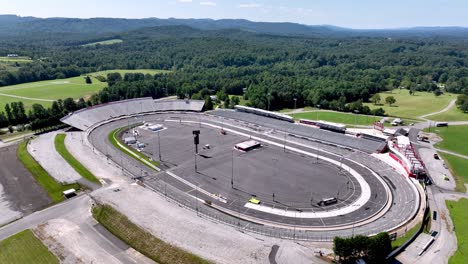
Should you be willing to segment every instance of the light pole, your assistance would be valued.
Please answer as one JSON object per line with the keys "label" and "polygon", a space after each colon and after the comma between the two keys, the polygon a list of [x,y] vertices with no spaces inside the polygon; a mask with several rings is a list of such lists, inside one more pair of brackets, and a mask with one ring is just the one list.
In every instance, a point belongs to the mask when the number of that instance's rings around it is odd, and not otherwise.
{"label": "light pole", "polygon": [[287,135],[288,134],[284,133],[284,142],[283,146],[284,144],[283,149],[285,153],[286,151],[286,139]]}
{"label": "light pole", "polygon": [[294,102],[294,107],[293,118],[296,111],[296,107],[297,103],[296,105],[297,101],[297,98],[293,98]]}
{"label": "light pole", "polygon": [[318,110],[317,110],[316,115],[316,119],[318,122],[319,118],[318,120],[318,116],[320,109],[321,105],[317,105]]}
{"label": "light pole", "polygon": [[200,130],[193,130],[192,132],[194,137],[195,153],[194,152],[195,164],[195,172],[197,172],[197,158],[198,150],[199,138]]}
{"label": "light pole", "polygon": [[267,94],[268,108],[268,112],[270,109],[270,95],[272,94],[268,93]]}
{"label": "light pole", "polygon": [[231,178],[231,188],[234,189],[233,185],[234,183],[234,149],[232,149],[232,163]]}
{"label": "light pole", "polygon": [[196,185],[196,207],[197,217],[199,213],[198,204],[198,182]]}
{"label": "light pole", "polygon": [[357,115],[359,114],[359,110],[354,110],[355,116],[355,127],[357,127]]}
{"label": "light pole", "polygon": [[159,130],[157,134],[158,136],[158,148],[159,160],[162,161],[161,152],[160,137],[160,132]]}

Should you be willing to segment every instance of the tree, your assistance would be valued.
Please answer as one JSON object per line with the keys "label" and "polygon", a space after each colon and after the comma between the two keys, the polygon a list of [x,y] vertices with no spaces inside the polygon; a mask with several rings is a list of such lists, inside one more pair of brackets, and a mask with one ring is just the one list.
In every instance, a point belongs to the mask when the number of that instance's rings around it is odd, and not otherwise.
{"label": "tree", "polygon": [[213,109],[213,103],[210,96],[208,95],[206,95],[205,98],[204,111],[214,110]]}
{"label": "tree", "polygon": [[396,103],[396,100],[393,96],[389,96],[385,98],[385,102],[391,106],[392,104]]}
{"label": "tree", "polygon": [[85,79],[86,84],[92,84],[92,78],[91,80],[90,76],[86,76]]}
{"label": "tree", "polygon": [[116,72],[115,73],[111,73],[107,74],[107,82],[109,86],[112,86],[119,81],[122,81],[122,77],[120,73]]}
{"label": "tree", "polygon": [[0,112],[0,128],[6,127],[8,124],[8,120],[4,112],[2,112],[4,111]]}
{"label": "tree", "polygon": [[463,112],[465,113],[468,112],[468,95],[464,94],[458,96],[456,102],[457,107]]}
{"label": "tree", "polygon": [[75,111],[77,109],[75,101],[74,102],[73,98],[66,98],[63,102],[63,106],[65,113],[69,113]]}
{"label": "tree", "polygon": [[230,103],[230,99],[231,98],[227,97],[226,98],[224,101],[224,108],[230,108],[231,104]]}
{"label": "tree", "polygon": [[375,105],[379,104],[381,100],[381,98],[379,94],[374,94],[371,98],[371,100],[374,104]]}
{"label": "tree", "polygon": [[367,255],[369,264],[370,263],[384,263],[386,262],[386,258],[391,251],[392,249],[390,237],[388,233],[384,232],[382,232],[371,238],[368,244],[368,253]]}
{"label": "tree", "polygon": [[5,110],[8,122],[13,123],[14,119],[13,121],[13,117],[11,109],[9,104],[7,103],[5,106]]}
{"label": "tree", "polygon": [[231,102],[231,106],[233,106],[229,108],[233,108],[237,105],[239,105],[240,101],[239,97],[237,96],[233,96]]}
{"label": "tree", "polygon": [[372,115],[380,116],[384,116],[385,114],[385,110],[382,108],[375,108],[377,109],[373,109],[371,112]]}

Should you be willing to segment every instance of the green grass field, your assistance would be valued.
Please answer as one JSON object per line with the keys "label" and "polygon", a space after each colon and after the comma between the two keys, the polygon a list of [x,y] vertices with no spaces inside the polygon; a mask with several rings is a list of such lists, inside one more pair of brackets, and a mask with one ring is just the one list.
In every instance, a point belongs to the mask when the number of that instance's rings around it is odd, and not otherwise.
{"label": "green grass field", "polygon": [[100,181],[84,166],[77,160],[73,157],[73,156],[67,149],[64,142],[65,140],[66,134],[57,134],[55,138],[55,147],[58,153],[69,163],[72,168],[76,171],[84,178],[92,182],[100,185]]}
{"label": "green grass field", "polygon": [[[126,127],[122,128],[118,128],[110,132],[108,136],[108,139],[114,147],[118,149],[126,154],[150,168],[155,169],[140,160],[140,158],[148,162],[157,167],[159,165],[158,162],[149,159],[148,157],[141,153],[130,147],[126,147],[126,145],[118,136],[121,130],[126,129]],[[137,126],[138,125],[131,125],[130,128]],[[130,153],[132,153],[139,157],[136,157]],[[121,145],[117,144],[120,143]]]}
{"label": "green grass field", "polygon": [[35,237],[31,230],[24,230],[0,242],[0,263],[16,264],[20,264],[31,263],[40,264],[59,263],[58,259],[57,259],[39,239]]}
{"label": "green grass field", "polygon": [[435,115],[432,115],[425,118],[436,121],[468,121],[468,113],[464,113],[454,105],[455,106],[451,107],[448,111]]}
{"label": "green grass field", "polygon": [[56,204],[64,199],[62,193],[64,191],[72,188],[78,190],[80,189],[80,185],[76,184],[62,185],[59,183],[45,171],[37,161],[28,153],[27,148],[27,141],[22,143],[18,146],[17,155],[18,159],[20,160],[25,167],[33,176],[36,180],[43,188],[48,194]]}
{"label": "green grass field", "polygon": [[124,41],[120,39],[111,39],[109,40],[101,41],[85,44],[80,46],[85,47],[89,47],[99,45],[110,45],[114,44],[121,43]]}
{"label": "green grass field", "polygon": [[456,186],[455,190],[461,192],[465,193],[466,189],[465,184],[468,184],[468,159],[465,159],[452,155],[439,152],[439,154],[443,159],[446,163],[448,165],[449,169],[454,177]]}
{"label": "green grass field", "polygon": [[144,69],[139,70],[110,70],[97,72],[88,74],[92,77],[92,84],[85,84],[85,75],[71,78],[27,83],[15,85],[0,87],[0,111],[4,111],[5,104],[19,101],[23,101],[26,111],[30,109],[32,105],[36,103],[41,104],[45,107],[51,107],[53,100],[64,99],[70,97],[76,99],[82,98],[87,98],[101,90],[108,85],[106,84],[108,83],[102,82],[93,77],[99,75],[106,76],[107,73],[118,72],[122,74],[129,73],[159,74],[169,73],[171,71]]}
{"label": "green grass field", "polygon": [[404,243],[412,236],[418,231],[422,224],[422,221],[415,226],[406,232],[403,236],[399,237],[390,244],[392,244],[392,248],[394,249],[399,247]]}
{"label": "green grass field", "polygon": [[124,69],[117,69],[113,70],[107,70],[86,74],[92,76],[96,76],[100,75],[106,77],[108,73],[113,73],[117,72],[121,74],[122,76],[123,77],[125,73],[139,73],[155,75],[156,74],[163,74],[170,73],[172,72],[167,70],[147,69],[146,69],[126,70]]}
{"label": "green grass field", "polygon": [[211,263],[197,256],[177,247],[163,241],[142,229],[130,221],[127,217],[108,205],[99,205],[94,207],[92,211],[94,218],[113,234],[130,246],[141,253],[157,262],[162,264],[167,263],[174,263],[178,264],[191,263]]}
{"label": "green grass field", "polygon": [[[441,127],[432,127],[431,132],[437,133],[443,140],[435,145],[435,147],[468,156],[468,125]],[[429,131],[426,128],[425,131]]]}
{"label": "green grass field", "polygon": [[331,122],[340,123],[352,126],[353,125],[372,125],[376,121],[382,120],[382,117],[376,117],[363,115],[359,115],[348,113],[337,112],[320,110],[321,111],[308,112],[291,115],[294,119],[302,119],[318,120],[316,119]]}
{"label": "green grass field", "polygon": [[84,77],[72,77],[74,78],[61,79],[28,83],[23,84],[0,87],[0,109],[3,110],[6,103],[21,101],[24,103],[26,110],[30,109],[33,103],[38,103],[48,107],[52,105],[52,101],[59,99],[64,99],[68,97],[78,99],[81,97],[88,97],[104,88],[107,84],[101,82],[94,78],[92,78],[93,84],[86,84]]}
{"label": "green grass field", "polygon": [[[451,100],[456,99],[456,95],[445,93],[437,97],[433,93],[423,92],[416,92],[416,95],[409,95],[409,90],[403,89],[402,90],[396,89],[390,92],[384,92],[380,93],[381,101],[381,105],[375,105],[372,103],[364,103],[372,109],[382,107],[385,111],[387,115],[400,117],[404,118],[415,119],[419,116],[439,111],[445,108]],[[385,98],[388,96],[392,96],[396,99],[396,103],[392,107],[385,103]]]}
{"label": "green grass field", "polygon": [[447,207],[450,213],[450,216],[454,224],[454,228],[457,238],[457,249],[455,253],[449,260],[448,264],[462,264],[467,263],[468,259],[468,229],[466,223],[467,218],[468,220],[468,199],[461,199],[458,201],[446,201]]}
{"label": "green grass field", "polygon": [[0,56],[0,61],[5,62],[14,62],[27,63],[32,62],[31,58],[22,56],[16,57],[6,57],[2,56],[1,58]]}

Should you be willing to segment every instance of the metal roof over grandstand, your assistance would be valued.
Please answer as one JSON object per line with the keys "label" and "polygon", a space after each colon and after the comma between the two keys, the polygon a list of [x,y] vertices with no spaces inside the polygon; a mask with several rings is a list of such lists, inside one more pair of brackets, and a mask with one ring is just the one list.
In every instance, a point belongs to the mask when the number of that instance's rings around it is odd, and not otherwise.
{"label": "metal roof over grandstand", "polygon": [[258,115],[242,112],[230,110],[215,110],[209,112],[210,114],[243,121],[250,123],[257,124],[277,130],[283,131],[296,136],[315,139],[323,142],[327,142],[334,145],[342,146],[360,150],[365,152],[372,153],[380,149],[386,145],[384,143],[366,139],[353,137],[342,134],[324,130],[283,121]]}
{"label": "metal roof over grandstand", "polygon": [[62,118],[61,121],[62,122],[76,128],[84,131],[93,126],[104,121],[119,117],[129,116],[144,113],[171,111],[189,111],[198,112],[202,111],[204,104],[204,100],[154,100],[150,97],[145,98],[139,98],[113,102],[94,106],[76,111]]}

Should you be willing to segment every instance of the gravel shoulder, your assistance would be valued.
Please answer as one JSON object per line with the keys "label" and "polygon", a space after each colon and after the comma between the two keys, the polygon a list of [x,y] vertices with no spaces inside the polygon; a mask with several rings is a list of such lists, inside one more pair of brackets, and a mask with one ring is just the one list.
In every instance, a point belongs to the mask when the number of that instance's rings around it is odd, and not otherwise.
{"label": "gravel shoulder", "polygon": [[28,145],[28,151],[41,166],[54,178],[60,183],[67,184],[74,183],[81,179],[81,177],[60,155],[55,149],[54,140],[57,132],[51,132],[42,135],[31,141]]}
{"label": "gravel shoulder", "polygon": [[[109,204],[127,216],[135,223],[159,238],[216,263],[269,263],[268,257],[273,245],[278,245],[279,249],[276,258],[279,263],[324,263],[319,258],[315,257],[314,248],[317,244],[310,243],[298,244],[291,241],[277,239],[244,233],[234,228],[199,217],[193,212],[167,201],[158,194],[134,184],[119,187],[120,191],[116,192],[108,189],[101,189],[92,194],[100,202]],[[325,247],[321,251],[331,251]]]}

